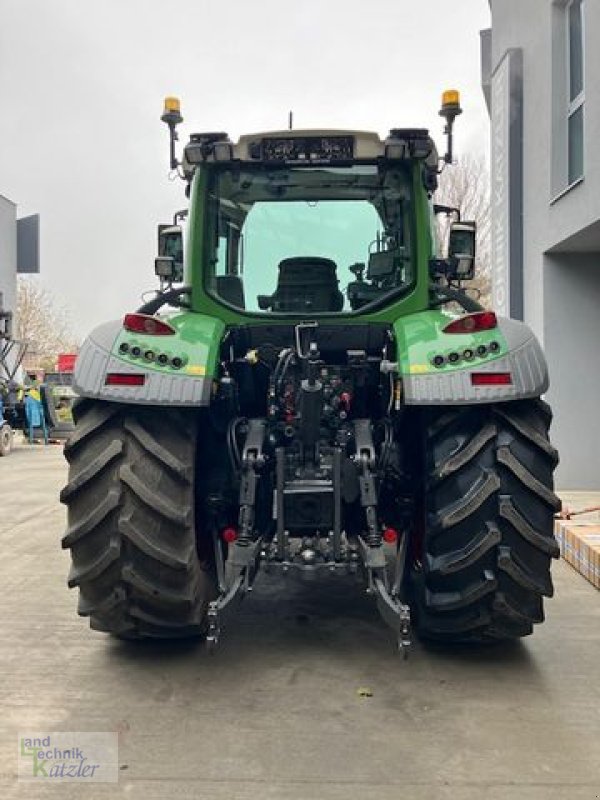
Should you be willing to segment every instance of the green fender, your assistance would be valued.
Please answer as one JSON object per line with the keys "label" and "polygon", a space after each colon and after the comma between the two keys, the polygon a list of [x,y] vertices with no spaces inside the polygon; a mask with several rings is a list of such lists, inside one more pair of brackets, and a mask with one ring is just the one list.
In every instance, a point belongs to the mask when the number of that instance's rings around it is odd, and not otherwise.
{"label": "green fender", "polygon": [[[201,314],[186,311],[163,315],[159,318],[165,320],[176,330],[174,335],[156,335],[133,333],[125,330],[121,321],[112,321],[97,327],[85,340],[75,365],[73,386],[79,395],[107,400],[148,405],[191,406],[206,406],[210,403],[213,378],[216,373],[220,345],[225,329],[224,322]],[[139,385],[123,385],[107,382],[108,374],[112,375],[143,375]]]}

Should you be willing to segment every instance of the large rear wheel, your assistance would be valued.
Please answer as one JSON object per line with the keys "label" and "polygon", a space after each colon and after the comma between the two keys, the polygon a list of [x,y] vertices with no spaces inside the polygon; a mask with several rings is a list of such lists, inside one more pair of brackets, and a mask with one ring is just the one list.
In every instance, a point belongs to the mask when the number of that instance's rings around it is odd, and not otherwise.
{"label": "large rear wheel", "polygon": [[551,558],[559,556],[553,533],[553,515],[561,505],[553,490],[553,471],[559,458],[547,438],[552,414],[548,406],[540,400],[525,400],[487,406],[459,407],[428,412],[425,434],[425,454],[427,481],[424,491],[425,524],[414,575],[416,613],[419,631],[424,637],[450,641],[484,641],[522,637],[532,632],[533,624],[544,621],[543,598],[554,594],[550,571]]}
{"label": "large rear wheel", "polygon": [[189,636],[203,633],[208,602],[214,591],[209,565],[202,562],[198,553],[195,505],[196,452],[199,426],[197,411],[139,407],[82,399],[74,407],[75,430],[64,448],[70,471],[68,483],[61,493],[61,501],[68,506],[68,529],[61,543],[71,551],[72,565],[68,580],[69,587],[79,587],[78,614],[90,617],[91,628],[128,638]]}

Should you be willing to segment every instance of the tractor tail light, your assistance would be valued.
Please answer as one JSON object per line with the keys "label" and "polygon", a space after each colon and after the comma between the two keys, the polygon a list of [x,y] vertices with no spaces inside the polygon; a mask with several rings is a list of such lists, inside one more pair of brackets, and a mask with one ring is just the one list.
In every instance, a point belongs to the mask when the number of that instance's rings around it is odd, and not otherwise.
{"label": "tractor tail light", "polygon": [[491,311],[477,312],[463,316],[453,321],[443,328],[443,332],[449,334],[462,334],[473,333],[493,329],[497,327],[497,318],[495,312]]}
{"label": "tractor tail light", "polygon": [[150,335],[172,335],[176,333],[175,329],[169,324],[151,315],[136,313],[130,313],[125,315],[123,323],[124,328],[131,332],[140,333]]}
{"label": "tractor tail light", "polygon": [[473,372],[471,375],[471,382],[473,386],[489,386],[512,385],[512,378],[511,373],[505,372]]}
{"label": "tractor tail light", "polygon": [[393,544],[397,542],[398,538],[398,533],[394,528],[388,527],[383,532],[383,540],[389,544]]}
{"label": "tractor tail light", "polygon": [[145,382],[145,374],[141,373],[107,373],[105,380],[105,385],[110,386],[143,386]]}
{"label": "tractor tail light", "polygon": [[227,543],[227,544],[231,544],[235,542],[238,538],[238,534],[236,529],[232,527],[226,527],[221,534],[223,541]]}

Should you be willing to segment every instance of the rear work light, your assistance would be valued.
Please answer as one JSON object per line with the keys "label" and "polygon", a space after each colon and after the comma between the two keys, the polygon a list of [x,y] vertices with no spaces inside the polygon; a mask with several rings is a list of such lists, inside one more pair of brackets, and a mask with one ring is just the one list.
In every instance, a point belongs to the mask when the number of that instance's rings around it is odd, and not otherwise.
{"label": "rear work light", "polygon": [[141,333],[149,335],[172,335],[176,333],[175,329],[169,324],[151,315],[136,313],[130,313],[125,315],[123,323],[124,328],[130,332]]}
{"label": "rear work light", "polygon": [[105,385],[110,386],[143,386],[145,382],[145,375],[136,373],[107,373],[105,380]]}
{"label": "rear work light", "polygon": [[443,332],[449,334],[462,334],[471,333],[493,329],[497,327],[497,318],[495,312],[491,311],[485,311],[481,312],[477,312],[463,316],[453,321],[443,328]]}
{"label": "rear work light", "polygon": [[471,375],[471,382],[473,386],[489,386],[512,385],[512,378],[511,373],[505,372],[473,372]]}

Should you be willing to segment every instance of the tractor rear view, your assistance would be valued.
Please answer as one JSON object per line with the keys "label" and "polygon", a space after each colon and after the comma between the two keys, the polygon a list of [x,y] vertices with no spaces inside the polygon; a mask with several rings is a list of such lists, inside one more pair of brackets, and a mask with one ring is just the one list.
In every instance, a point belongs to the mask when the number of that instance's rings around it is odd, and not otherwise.
{"label": "tractor rear view", "polygon": [[[447,151],[441,160],[427,130],[394,128],[385,139],[364,131],[284,131],[247,135],[234,142],[224,133],[193,133],[179,161],[174,147],[181,117],[178,100],[167,97],[163,118],[171,132],[171,166],[184,181],[190,207],[159,228],[159,253],[155,266],[161,290],[137,311],[93,330],[82,348],[75,370],[75,430],[65,449],[70,476],[60,498],[68,505],[68,528],[62,543],[73,556],[68,585],[79,588],[79,614],[89,617],[92,628],[129,638],[204,635],[212,646],[261,569],[312,572],[333,587],[339,574],[357,573],[404,651],[414,625],[421,636],[438,640],[480,642],[526,636],[543,618],[543,598],[553,594],[549,565],[558,552],[553,536],[553,516],[560,504],[552,489],[557,454],[547,438],[552,413],[541,397],[548,387],[546,364],[538,342],[526,326],[479,307],[464,291],[474,277],[475,224],[433,201],[440,169],[451,168],[453,124],[461,110],[457,91],[444,92],[441,114],[446,119]],[[434,234],[436,213],[453,214],[446,256],[440,258]]]}

